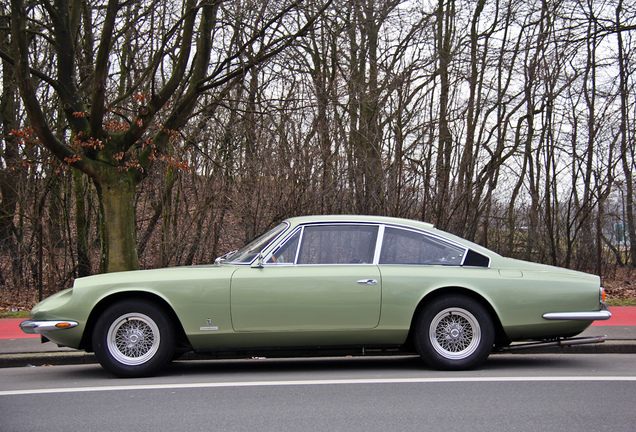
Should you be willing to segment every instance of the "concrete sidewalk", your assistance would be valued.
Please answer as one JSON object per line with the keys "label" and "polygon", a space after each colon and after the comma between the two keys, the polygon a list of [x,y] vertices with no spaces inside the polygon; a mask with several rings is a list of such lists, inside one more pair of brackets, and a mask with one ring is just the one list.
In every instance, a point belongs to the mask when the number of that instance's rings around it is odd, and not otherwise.
{"label": "concrete sidewalk", "polygon": [[[0,319],[0,367],[19,367],[48,365],[87,364],[96,362],[94,354],[67,348],[61,348],[50,342],[42,344],[39,337],[30,336],[22,334],[18,326],[22,319]],[[519,354],[558,353],[636,353],[636,307],[616,307],[611,309],[613,316],[609,321],[597,321],[579,336],[589,337],[606,335],[607,339],[605,343],[567,346],[540,347],[528,348],[511,352]],[[191,353],[181,358],[188,359],[214,358]]]}

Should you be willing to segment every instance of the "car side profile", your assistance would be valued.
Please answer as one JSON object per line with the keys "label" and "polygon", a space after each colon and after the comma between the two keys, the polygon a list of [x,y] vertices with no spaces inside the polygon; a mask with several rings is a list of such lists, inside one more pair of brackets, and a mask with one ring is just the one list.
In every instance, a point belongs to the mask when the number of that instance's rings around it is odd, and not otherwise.
{"label": "car side profile", "polygon": [[237,354],[284,353],[297,351],[362,353],[366,350],[389,350],[393,353],[417,352],[429,367],[454,370],[475,368],[485,361],[492,351],[519,341],[558,341],[562,343],[586,329],[594,320],[610,319],[598,276],[503,257],[492,251],[418,221],[375,216],[308,216],[288,219],[238,251],[230,252],[210,265],[171,268],[104,274],[77,279],[72,287],[47,298],[32,309],[30,319],[20,324],[25,333],[35,333],[60,345],[94,352],[101,366],[118,377],[151,376],[184,352]]}

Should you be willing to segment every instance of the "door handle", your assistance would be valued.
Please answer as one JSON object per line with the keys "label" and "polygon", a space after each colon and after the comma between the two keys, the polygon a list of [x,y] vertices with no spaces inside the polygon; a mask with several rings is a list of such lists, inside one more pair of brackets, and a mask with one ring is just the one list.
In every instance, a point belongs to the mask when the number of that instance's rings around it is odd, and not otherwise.
{"label": "door handle", "polygon": [[373,279],[363,279],[357,281],[357,284],[364,285],[377,285],[377,280]]}

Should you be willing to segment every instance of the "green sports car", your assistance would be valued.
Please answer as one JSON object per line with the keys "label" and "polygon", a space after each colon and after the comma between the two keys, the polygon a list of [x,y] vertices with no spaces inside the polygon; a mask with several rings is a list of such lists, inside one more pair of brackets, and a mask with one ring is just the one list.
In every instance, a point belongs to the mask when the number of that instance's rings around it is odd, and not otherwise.
{"label": "green sports car", "polygon": [[559,341],[579,334],[595,320],[609,319],[611,315],[605,304],[599,276],[506,258],[485,248],[434,228],[429,224],[405,219],[365,216],[316,216],[290,218],[244,247],[217,259],[213,265],[194,266],[104,274],[77,279],[73,287],[51,296],[34,307],[29,320],[22,323],[20,328],[63,346],[93,351],[103,367],[119,377],[150,376],[187,351],[227,356],[269,353],[363,353],[378,349],[392,353],[417,352],[430,367],[453,370],[473,368],[484,362],[493,350],[509,346],[514,341]]}

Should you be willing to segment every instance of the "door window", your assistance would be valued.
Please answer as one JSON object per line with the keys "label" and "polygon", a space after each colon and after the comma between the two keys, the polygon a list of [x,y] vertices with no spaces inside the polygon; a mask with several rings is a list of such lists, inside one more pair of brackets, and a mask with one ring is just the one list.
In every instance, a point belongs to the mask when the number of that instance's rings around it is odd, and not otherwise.
{"label": "door window", "polygon": [[344,224],[340,225],[326,225],[306,226],[304,229],[297,264],[369,264],[373,263],[376,242],[378,230],[378,226],[366,225]]}

